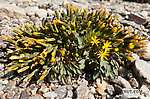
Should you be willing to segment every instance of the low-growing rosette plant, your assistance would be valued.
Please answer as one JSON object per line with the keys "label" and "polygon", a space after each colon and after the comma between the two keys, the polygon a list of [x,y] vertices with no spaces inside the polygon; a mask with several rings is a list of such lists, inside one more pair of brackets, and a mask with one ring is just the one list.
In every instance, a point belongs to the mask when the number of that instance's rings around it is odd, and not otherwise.
{"label": "low-growing rosette plant", "polygon": [[92,11],[87,8],[85,10],[81,10],[66,3],[66,13],[62,11],[56,12],[56,13],[52,20],[47,18],[43,24],[38,26],[34,24],[24,24],[25,29],[21,28],[20,26],[16,26],[16,30],[10,29],[15,33],[13,37],[1,35],[9,42],[9,47],[7,52],[12,54],[9,58],[12,62],[6,65],[8,71],[14,70],[19,73],[28,72],[28,74],[25,74],[24,82],[31,80],[31,78],[36,76],[37,82],[38,84],[42,80],[48,75],[52,79],[58,79],[65,83],[66,83],[68,77],[71,80],[74,75],[82,74],[83,69],[89,70],[93,69],[93,77],[94,79],[102,75],[103,77],[112,78],[118,75],[119,62],[120,58],[131,60],[131,61],[135,59],[125,54],[127,53],[131,53],[142,50],[146,47],[144,41],[147,38],[143,38],[130,32],[130,28],[122,29],[121,25],[118,23],[117,18],[112,16],[112,13],[108,14],[104,8],[100,8],[96,11]]}

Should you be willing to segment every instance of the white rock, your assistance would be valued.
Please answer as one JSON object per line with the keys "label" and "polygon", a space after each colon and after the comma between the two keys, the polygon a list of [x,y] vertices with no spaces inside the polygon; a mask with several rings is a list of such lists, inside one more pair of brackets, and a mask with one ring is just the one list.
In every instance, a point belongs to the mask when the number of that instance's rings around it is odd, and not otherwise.
{"label": "white rock", "polygon": [[120,84],[124,87],[127,88],[132,88],[129,82],[125,79],[120,76],[118,76],[118,78],[113,80],[113,82]]}
{"label": "white rock", "polygon": [[50,98],[54,98],[58,95],[54,92],[48,92],[42,95],[45,97]]}
{"label": "white rock", "polygon": [[36,11],[36,15],[41,18],[46,17],[47,17],[47,11],[43,9],[39,9]]}
{"label": "white rock", "polygon": [[25,10],[17,6],[8,4],[6,3],[7,4],[2,4],[1,2],[0,7],[0,11],[1,9],[0,16],[8,15],[9,17],[9,14],[16,15],[20,15],[18,17],[27,15],[25,14]]}
{"label": "white rock", "polygon": [[8,80],[0,79],[0,83],[1,83],[5,85],[9,83]]}
{"label": "white rock", "polygon": [[50,9],[47,9],[47,13],[50,15],[52,15],[56,13],[52,10]]}
{"label": "white rock", "polygon": [[95,99],[94,95],[90,93],[88,97],[88,99]]}
{"label": "white rock", "polygon": [[30,16],[34,16],[36,12],[38,9],[38,7],[27,7],[25,10],[27,15]]}
{"label": "white rock", "polygon": [[150,82],[150,63],[148,63],[145,61],[139,59],[135,61],[135,70],[138,72],[137,76],[144,77],[149,84]]}
{"label": "white rock", "polygon": [[150,90],[144,85],[142,85],[140,89],[142,93],[148,94],[148,93]]}
{"label": "white rock", "polygon": [[141,15],[146,18],[148,17],[148,12],[147,11],[143,11],[139,13]]}

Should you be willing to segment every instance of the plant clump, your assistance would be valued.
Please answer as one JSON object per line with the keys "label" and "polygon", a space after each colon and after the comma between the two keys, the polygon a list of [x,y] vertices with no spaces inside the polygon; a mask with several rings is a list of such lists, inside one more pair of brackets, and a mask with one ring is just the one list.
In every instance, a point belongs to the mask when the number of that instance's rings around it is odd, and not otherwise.
{"label": "plant clump", "polygon": [[10,60],[13,60],[7,66],[9,71],[13,70],[19,72],[17,73],[22,73],[28,71],[23,81],[27,81],[36,76],[37,82],[38,84],[42,80],[48,75],[52,79],[60,79],[64,84],[67,80],[66,76],[71,80],[74,75],[82,74],[82,70],[84,69],[93,71],[93,79],[94,79],[102,75],[104,77],[108,78],[112,78],[119,74],[117,71],[119,67],[119,60],[122,59],[134,60],[134,58],[127,55],[126,53],[131,53],[136,52],[141,50],[145,50],[145,42],[146,38],[143,38],[130,32],[130,27],[126,29],[122,29],[121,25],[118,23],[117,18],[112,16],[112,13],[108,14],[104,8],[100,8],[96,11],[92,11],[87,8],[85,10],[81,10],[66,3],[66,9],[67,13],[62,11],[56,12],[55,17],[54,15],[53,21],[47,18],[45,23],[42,25],[24,24],[25,28],[24,29],[16,25],[17,30],[10,30],[15,32],[14,37],[6,36],[2,36],[8,41],[10,45],[8,49],[8,53],[11,53]]}

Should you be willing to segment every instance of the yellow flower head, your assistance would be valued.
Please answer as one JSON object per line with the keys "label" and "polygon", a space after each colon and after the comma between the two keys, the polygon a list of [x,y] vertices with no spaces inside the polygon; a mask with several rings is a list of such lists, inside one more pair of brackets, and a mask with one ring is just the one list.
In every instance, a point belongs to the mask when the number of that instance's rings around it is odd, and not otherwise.
{"label": "yellow flower head", "polygon": [[73,6],[70,6],[70,10],[72,13],[73,9]]}
{"label": "yellow flower head", "polygon": [[127,53],[134,53],[132,51],[126,50]]}
{"label": "yellow flower head", "polygon": [[115,48],[114,51],[117,51],[115,52],[119,51],[119,48]]}
{"label": "yellow flower head", "polygon": [[24,60],[19,60],[19,62],[24,62]]}
{"label": "yellow flower head", "polygon": [[87,24],[89,27],[91,23],[91,22],[90,20]]}
{"label": "yellow flower head", "polygon": [[61,48],[60,52],[62,55],[63,57],[65,55],[65,51],[62,49]]}
{"label": "yellow flower head", "polygon": [[53,58],[55,54],[55,51],[54,50],[51,54]]}
{"label": "yellow flower head", "polygon": [[44,76],[42,76],[41,75],[40,80],[43,80],[44,78]]}
{"label": "yellow flower head", "polygon": [[89,8],[85,8],[85,11],[89,10],[87,9]]}
{"label": "yellow flower head", "polygon": [[100,40],[99,38],[98,40],[96,36],[90,38],[93,40],[91,41],[92,45],[92,47],[95,43],[98,47],[98,43],[100,43],[99,39]]}
{"label": "yellow flower head", "polygon": [[39,62],[41,64],[43,62],[42,58]]}
{"label": "yellow flower head", "polygon": [[135,59],[132,57],[127,57],[128,60],[133,61]]}
{"label": "yellow flower head", "polygon": [[53,56],[50,61],[51,62],[55,62],[56,60]]}
{"label": "yellow flower head", "polygon": [[118,42],[124,42],[124,40],[122,39],[117,39]]}
{"label": "yellow flower head", "polygon": [[95,15],[95,14],[94,11],[91,17],[92,19]]}
{"label": "yellow flower head", "polygon": [[70,24],[73,25],[71,26],[75,27],[75,22],[74,22]]}
{"label": "yellow flower head", "polygon": [[105,57],[110,55],[108,54],[109,52],[101,50],[100,52],[99,50],[99,54],[97,54],[99,59],[100,57],[101,59],[101,61],[104,57],[107,61],[107,57]]}
{"label": "yellow flower head", "polygon": [[105,44],[104,42],[104,46],[102,48],[106,50],[104,51],[110,51],[111,48],[108,48],[113,46],[111,44],[110,46],[111,42],[108,42],[108,39]]}
{"label": "yellow flower head", "polygon": [[65,30],[66,29],[64,25],[62,25],[62,30]]}
{"label": "yellow flower head", "polygon": [[105,24],[103,24],[99,27],[102,28],[106,27],[105,26]]}
{"label": "yellow flower head", "polygon": [[115,32],[117,32],[117,27],[113,27],[112,31]]}
{"label": "yellow flower head", "polygon": [[76,33],[76,30],[72,30],[72,33]]}
{"label": "yellow flower head", "polygon": [[134,48],[134,44],[133,43],[129,43],[129,48],[132,49]]}
{"label": "yellow flower head", "polygon": [[79,54],[77,53],[74,55],[77,57],[79,57]]}

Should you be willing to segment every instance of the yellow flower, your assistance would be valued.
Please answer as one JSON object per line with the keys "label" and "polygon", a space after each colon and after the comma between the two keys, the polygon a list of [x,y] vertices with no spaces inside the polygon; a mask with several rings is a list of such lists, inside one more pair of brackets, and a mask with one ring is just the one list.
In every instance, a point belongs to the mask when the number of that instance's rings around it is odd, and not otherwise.
{"label": "yellow flower", "polygon": [[43,47],[39,45],[37,45],[34,47],[41,48]]}
{"label": "yellow flower", "polygon": [[72,13],[73,7],[73,6],[70,6],[70,10]]}
{"label": "yellow flower", "polygon": [[74,22],[70,24],[73,25],[71,26],[75,27],[75,22]]}
{"label": "yellow flower", "polygon": [[43,62],[42,58],[39,62],[41,64]]}
{"label": "yellow flower", "polygon": [[91,17],[92,19],[95,15],[95,14],[94,11]]}
{"label": "yellow flower", "polygon": [[95,43],[98,47],[98,43],[100,43],[99,39],[100,40],[99,38],[98,40],[96,36],[90,38],[93,40],[91,41],[92,45],[92,47]]}
{"label": "yellow flower", "polygon": [[7,69],[8,71],[12,70],[14,66],[10,67]]}
{"label": "yellow flower", "polygon": [[128,60],[133,61],[135,59],[132,57],[127,57]]}
{"label": "yellow flower", "polygon": [[127,53],[134,53],[132,51],[126,50]]}
{"label": "yellow flower", "polygon": [[43,40],[36,40],[36,43],[42,44],[41,43],[45,41]]}
{"label": "yellow flower", "polygon": [[90,21],[87,23],[88,27],[91,23],[91,21]]}
{"label": "yellow flower", "polygon": [[64,25],[62,25],[62,30],[65,30],[66,29]]}
{"label": "yellow flower", "polygon": [[46,74],[47,70],[46,69],[43,73],[43,75]]}
{"label": "yellow flower", "polygon": [[55,62],[55,60],[56,60],[53,56],[50,61],[51,62]]}
{"label": "yellow flower", "polygon": [[19,60],[19,62],[24,62],[24,60]]}
{"label": "yellow flower", "polygon": [[77,57],[79,57],[79,54],[77,53],[74,55]]}
{"label": "yellow flower", "polygon": [[10,50],[10,49],[6,52],[9,53],[13,53],[13,50]]}
{"label": "yellow flower", "polygon": [[76,33],[76,30],[72,30],[72,33]]}
{"label": "yellow flower", "polygon": [[55,51],[54,50],[51,54],[53,58],[55,54]]}
{"label": "yellow flower", "polygon": [[119,51],[119,48],[115,48],[114,51],[117,51],[115,52]]}
{"label": "yellow flower", "polygon": [[49,27],[45,26],[44,30],[48,30],[48,28]]}
{"label": "yellow flower", "polygon": [[62,49],[61,48],[60,52],[62,55],[63,57],[65,55],[65,51]]}
{"label": "yellow flower", "polygon": [[9,29],[9,31],[14,31],[14,29]]}
{"label": "yellow flower", "polygon": [[132,49],[134,48],[134,44],[133,43],[129,43],[129,48]]}
{"label": "yellow flower", "polygon": [[105,24],[103,24],[99,27],[102,28],[106,27],[105,26]]}
{"label": "yellow flower", "polygon": [[101,59],[101,61],[104,57],[107,61],[107,57],[105,56],[109,56],[108,52],[106,51],[101,50],[100,52],[99,50],[99,54],[97,54],[99,59],[100,57]]}
{"label": "yellow flower", "polygon": [[85,11],[89,10],[87,9],[89,8],[85,8]]}
{"label": "yellow flower", "polygon": [[18,59],[20,57],[16,56],[12,56],[8,59],[14,60],[12,59]]}
{"label": "yellow flower", "polygon": [[112,31],[115,32],[117,32],[117,27],[113,27]]}
{"label": "yellow flower", "polygon": [[138,43],[138,40],[131,40],[132,43]]}
{"label": "yellow flower", "polygon": [[108,48],[113,46],[111,44],[110,46],[111,42],[108,42],[108,39],[105,44],[104,42],[104,46],[102,48],[106,50],[104,51],[110,51],[111,48]]}
{"label": "yellow flower", "polygon": [[43,80],[44,78],[44,76],[42,76],[41,75],[40,80]]}
{"label": "yellow flower", "polygon": [[117,39],[118,42],[124,42],[124,40],[122,39]]}
{"label": "yellow flower", "polygon": [[69,9],[69,3],[66,3],[67,9]]}
{"label": "yellow flower", "polygon": [[34,61],[38,58],[36,57],[35,57],[31,60]]}
{"label": "yellow flower", "polygon": [[35,62],[35,65],[39,64],[37,63],[39,62]]}

